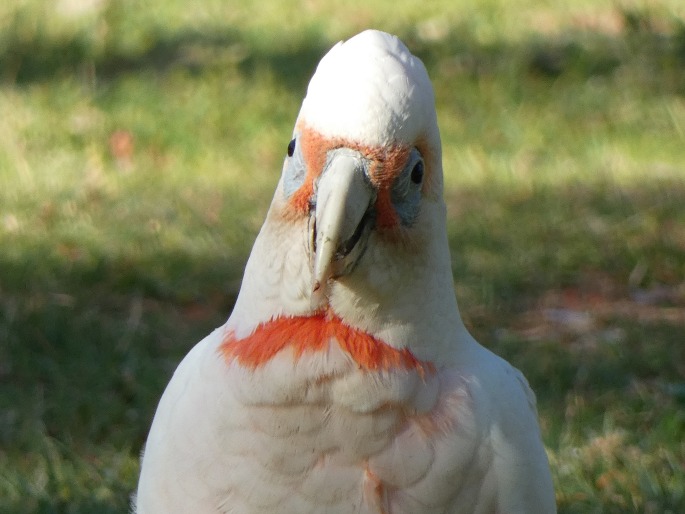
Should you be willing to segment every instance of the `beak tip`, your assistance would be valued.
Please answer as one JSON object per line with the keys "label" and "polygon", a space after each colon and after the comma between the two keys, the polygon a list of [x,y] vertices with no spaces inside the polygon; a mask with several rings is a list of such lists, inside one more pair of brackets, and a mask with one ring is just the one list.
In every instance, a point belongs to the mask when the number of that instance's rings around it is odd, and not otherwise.
{"label": "beak tip", "polygon": [[325,305],[327,301],[325,297],[321,282],[317,280],[315,280],[312,286],[312,289],[310,297],[310,307],[312,311],[318,311],[322,309]]}

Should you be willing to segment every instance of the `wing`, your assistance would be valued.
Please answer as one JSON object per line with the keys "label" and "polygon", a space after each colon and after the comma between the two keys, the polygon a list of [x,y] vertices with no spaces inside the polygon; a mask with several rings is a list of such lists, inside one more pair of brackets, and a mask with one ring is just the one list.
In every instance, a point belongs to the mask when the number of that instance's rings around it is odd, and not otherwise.
{"label": "wing", "polygon": [[542,441],[538,423],[535,396],[523,374],[503,360],[497,358],[497,364],[500,369],[497,380],[490,385],[489,391],[494,409],[490,434],[493,453],[493,470],[497,487],[497,512],[512,514],[518,513],[523,514],[530,513],[551,514],[557,512],[549,465]]}

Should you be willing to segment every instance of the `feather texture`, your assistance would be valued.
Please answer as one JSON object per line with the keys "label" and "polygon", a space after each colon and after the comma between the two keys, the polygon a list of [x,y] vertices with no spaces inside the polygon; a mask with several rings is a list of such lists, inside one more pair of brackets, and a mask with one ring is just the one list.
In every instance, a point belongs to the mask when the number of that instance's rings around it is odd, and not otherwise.
{"label": "feather texture", "polygon": [[[546,514],[556,512],[551,477],[536,418],[534,395],[520,372],[478,344],[463,326],[454,294],[442,191],[441,151],[432,90],[425,68],[396,37],[376,31],[368,31],[334,47],[321,61],[307,91],[275,196],[247,264],[239,297],[228,322],[197,344],[180,364],[160,401],[145,449],[135,505],[138,514],[216,513],[439,514]],[[397,206],[409,209],[403,217]]]}

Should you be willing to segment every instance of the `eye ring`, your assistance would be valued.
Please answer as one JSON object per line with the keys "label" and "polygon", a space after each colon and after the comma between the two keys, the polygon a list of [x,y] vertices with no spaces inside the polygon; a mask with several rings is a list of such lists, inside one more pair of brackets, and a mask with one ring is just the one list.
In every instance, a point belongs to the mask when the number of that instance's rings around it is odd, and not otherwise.
{"label": "eye ring", "polygon": [[411,181],[415,184],[421,184],[424,174],[424,165],[423,160],[418,160],[414,166],[411,172]]}
{"label": "eye ring", "polygon": [[292,157],[293,156],[296,144],[296,138],[292,139],[288,145],[287,149],[287,153],[288,157]]}

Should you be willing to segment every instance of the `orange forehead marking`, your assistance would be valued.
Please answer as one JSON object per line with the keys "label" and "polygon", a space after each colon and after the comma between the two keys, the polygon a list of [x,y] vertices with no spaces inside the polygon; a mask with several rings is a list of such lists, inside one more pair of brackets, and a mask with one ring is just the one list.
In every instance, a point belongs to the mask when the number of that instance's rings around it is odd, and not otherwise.
{"label": "orange forehead marking", "polygon": [[228,333],[220,347],[220,351],[228,361],[236,361],[244,367],[255,369],[268,362],[280,352],[288,348],[292,349],[296,361],[306,353],[317,353],[327,351],[329,344],[336,343],[355,361],[360,368],[369,371],[382,371],[396,369],[416,370],[422,377],[427,372],[433,373],[435,369],[432,363],[420,361],[407,349],[397,349],[364,332],[348,326],[336,317],[328,317],[324,313],[311,316],[281,317],[258,326],[254,333],[242,339],[236,339],[233,333]]}
{"label": "orange forehead marking", "polygon": [[381,147],[366,145],[347,139],[325,137],[315,130],[303,124],[298,127],[299,131],[298,142],[301,146],[307,169],[303,185],[294,193],[289,202],[292,209],[299,214],[308,214],[310,199],[313,193],[315,179],[323,172],[328,152],[338,148],[348,148],[358,151],[372,162],[370,171],[371,179],[378,189],[377,205],[377,222],[380,227],[392,227],[398,223],[398,217],[392,205],[390,194],[393,182],[406,163],[411,149],[408,145],[393,145],[386,147]]}

